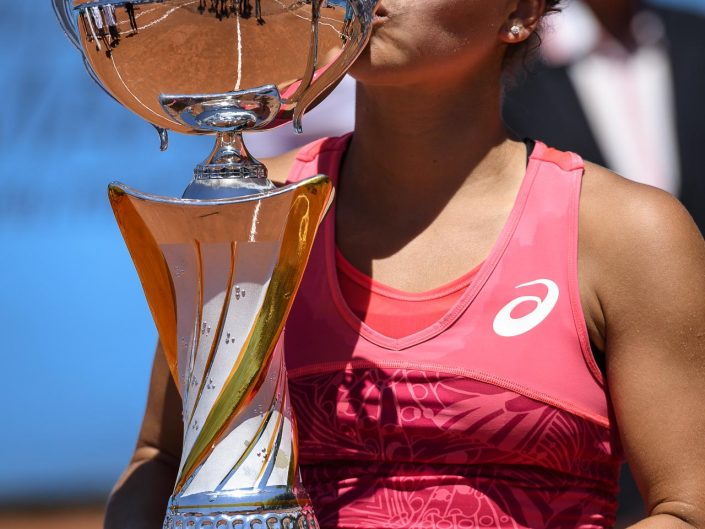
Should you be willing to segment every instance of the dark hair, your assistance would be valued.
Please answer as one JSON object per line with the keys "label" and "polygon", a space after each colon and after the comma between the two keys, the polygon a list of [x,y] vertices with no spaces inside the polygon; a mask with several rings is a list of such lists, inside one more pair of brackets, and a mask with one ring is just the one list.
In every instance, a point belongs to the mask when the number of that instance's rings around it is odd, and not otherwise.
{"label": "dark hair", "polygon": [[[543,28],[545,19],[543,18],[538,27],[527,40],[519,44],[510,45],[507,50],[504,59],[504,71],[508,73],[510,78],[515,77],[518,69],[526,69],[527,64],[540,47],[541,43],[541,35]],[[543,17],[560,11],[563,0],[546,0],[546,5]]]}

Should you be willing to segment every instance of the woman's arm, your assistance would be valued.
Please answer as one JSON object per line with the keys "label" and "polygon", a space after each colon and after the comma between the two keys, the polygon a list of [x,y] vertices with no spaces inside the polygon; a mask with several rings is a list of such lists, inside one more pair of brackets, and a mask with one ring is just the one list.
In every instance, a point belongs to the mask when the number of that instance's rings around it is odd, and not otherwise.
{"label": "woman's arm", "polygon": [[678,202],[666,193],[625,181],[602,169],[591,167],[586,175],[584,196],[595,196],[594,192],[601,188],[601,205],[588,199],[588,208],[594,206],[585,230],[595,254],[593,270],[600,270],[592,282],[595,289],[604,320],[602,331],[607,357],[607,381],[624,450],[648,509],[648,516],[632,529],[705,528],[705,245],[690,216]]}
{"label": "woman's arm", "polygon": [[113,490],[108,501],[104,529],[152,529],[161,527],[166,511],[167,501],[173,489],[181,453],[182,435],[183,429],[181,417],[181,400],[168,368],[161,346],[158,346],[153,364],[146,410],[135,451],[130,463]]}

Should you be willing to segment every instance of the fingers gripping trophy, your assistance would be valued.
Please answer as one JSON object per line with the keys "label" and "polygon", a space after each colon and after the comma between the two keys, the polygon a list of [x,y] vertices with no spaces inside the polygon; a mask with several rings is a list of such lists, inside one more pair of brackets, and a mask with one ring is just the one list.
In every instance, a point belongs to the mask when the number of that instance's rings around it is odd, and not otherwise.
{"label": "fingers gripping trophy", "polygon": [[189,134],[215,134],[215,148],[196,170],[181,199],[146,195],[117,182],[109,185],[109,197],[117,220],[136,267],[173,376],[182,397],[184,429],[182,460],[164,522],[164,528],[316,528],[317,524],[309,500],[300,484],[295,423],[289,402],[283,355],[278,339],[300,281],[316,231],[333,194],[329,178],[319,174],[294,185],[276,189],[267,178],[267,168],[249,154],[242,140],[242,132],[259,131],[290,122],[300,131],[303,112],[317,103],[342,77],[368,41],[376,0],[51,0],[67,36],[81,52],[90,75],[112,97],[158,129],[163,150],[168,146],[168,130]]}

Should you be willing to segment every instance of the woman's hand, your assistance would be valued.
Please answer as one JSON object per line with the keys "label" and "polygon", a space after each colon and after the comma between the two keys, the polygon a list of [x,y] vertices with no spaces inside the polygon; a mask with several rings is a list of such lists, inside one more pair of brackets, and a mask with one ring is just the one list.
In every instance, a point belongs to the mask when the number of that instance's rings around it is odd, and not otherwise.
{"label": "woman's hand", "polygon": [[181,400],[171,375],[160,345],[156,352],[153,365],[146,410],[136,448],[130,463],[113,490],[108,502],[104,526],[105,529],[153,529],[161,526],[166,512],[167,501],[173,489],[180,459],[183,429],[181,415]]}

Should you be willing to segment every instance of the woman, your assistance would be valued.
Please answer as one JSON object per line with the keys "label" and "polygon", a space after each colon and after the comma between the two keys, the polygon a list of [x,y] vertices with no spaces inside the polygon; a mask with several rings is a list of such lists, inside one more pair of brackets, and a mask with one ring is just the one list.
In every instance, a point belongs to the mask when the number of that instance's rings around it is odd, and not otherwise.
{"label": "woman", "polygon": [[[501,77],[512,57],[520,54],[556,0],[383,0],[372,41],[351,72],[358,80],[356,127],[353,136],[322,141],[269,162],[272,177],[285,181],[324,171],[337,180],[337,200],[320,233],[286,331],[285,344],[292,399],[299,421],[302,473],[322,527],[610,527],[614,521],[617,471],[624,453],[632,467],[648,507],[648,516],[634,527],[652,529],[705,527],[705,417],[700,407],[705,398],[701,377],[705,370],[705,247],[689,216],[670,195],[627,181],[574,155],[511,139],[500,121]],[[145,420],[133,461],[110,498],[106,528],[135,527],[135,513],[142,513],[145,527],[158,526],[173,484],[180,451],[181,425],[163,410],[181,406],[161,353],[156,356]]]}

